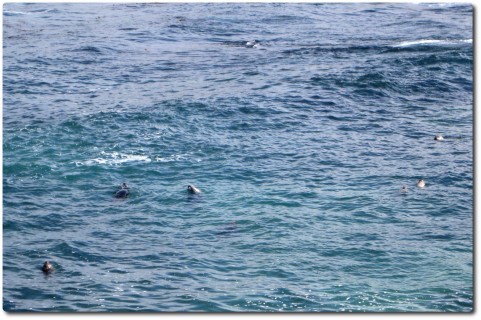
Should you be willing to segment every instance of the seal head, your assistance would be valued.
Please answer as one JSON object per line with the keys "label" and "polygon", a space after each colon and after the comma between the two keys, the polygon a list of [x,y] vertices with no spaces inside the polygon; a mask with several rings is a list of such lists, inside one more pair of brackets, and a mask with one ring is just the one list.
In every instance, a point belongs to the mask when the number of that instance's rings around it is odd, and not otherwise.
{"label": "seal head", "polygon": [[425,181],[422,179],[420,179],[417,183],[417,187],[422,188],[426,187],[425,186]]}
{"label": "seal head", "polygon": [[245,43],[245,47],[250,48],[255,48],[259,47],[259,42],[256,40],[250,40],[252,41],[248,41]]}
{"label": "seal head", "polygon": [[197,194],[201,193],[201,191],[193,185],[189,185],[188,184],[187,189],[190,194]]}
{"label": "seal head", "polygon": [[115,198],[126,198],[130,193],[129,188],[126,183],[122,183],[120,190],[118,190],[115,194]]}
{"label": "seal head", "polygon": [[45,261],[42,267],[42,271],[47,274],[53,272],[54,269],[52,264],[48,261]]}

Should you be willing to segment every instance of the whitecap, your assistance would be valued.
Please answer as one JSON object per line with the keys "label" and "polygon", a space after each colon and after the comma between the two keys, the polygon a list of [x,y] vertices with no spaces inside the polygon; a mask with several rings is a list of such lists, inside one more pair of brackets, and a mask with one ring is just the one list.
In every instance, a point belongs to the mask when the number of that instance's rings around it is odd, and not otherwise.
{"label": "whitecap", "polygon": [[444,7],[457,7],[466,5],[465,3],[461,2],[454,2],[436,3],[427,3],[422,2],[418,3],[414,3],[420,5],[425,5],[428,7],[434,8],[439,7],[443,8]]}
{"label": "whitecap", "polygon": [[184,160],[185,158],[179,155],[171,155],[173,156],[165,157],[156,157],[155,160],[157,162],[171,162],[175,161]]}
{"label": "whitecap", "polygon": [[6,16],[10,16],[23,15],[29,14],[27,12],[13,11],[5,11],[2,13]]}
{"label": "whitecap", "polygon": [[168,162],[179,161],[188,160],[190,155],[191,154],[187,153],[185,154],[176,154],[166,157],[161,157],[159,156],[154,159],[154,161],[159,162]]}
{"label": "whitecap", "polygon": [[450,45],[462,43],[472,43],[472,39],[447,40],[429,39],[422,39],[418,40],[406,41],[393,45],[393,47],[406,47],[420,45]]}
{"label": "whitecap", "polygon": [[98,164],[103,165],[118,165],[123,163],[132,162],[144,162],[148,163],[152,161],[148,156],[144,155],[127,154],[123,154],[118,152],[113,152],[109,153],[102,151],[101,154],[103,156],[83,161],[76,161],[74,162],[76,166],[87,165],[89,166]]}

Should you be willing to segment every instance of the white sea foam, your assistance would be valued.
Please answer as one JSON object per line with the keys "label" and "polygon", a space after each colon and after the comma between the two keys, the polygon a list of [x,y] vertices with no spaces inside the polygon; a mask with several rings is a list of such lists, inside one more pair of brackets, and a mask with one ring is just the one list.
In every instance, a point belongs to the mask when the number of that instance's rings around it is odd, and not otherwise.
{"label": "white sea foam", "polygon": [[86,165],[90,166],[91,165],[101,164],[112,165],[116,165],[128,162],[145,162],[147,163],[152,161],[148,156],[144,155],[124,154],[117,152],[112,152],[110,153],[102,151],[101,153],[101,157],[96,158],[83,161],[78,161],[74,162],[77,166]]}
{"label": "white sea foam", "polygon": [[86,165],[86,166],[97,165],[117,165],[128,162],[143,162],[148,163],[153,161],[158,162],[166,162],[183,161],[192,160],[197,162],[201,162],[201,159],[191,159],[190,153],[180,154],[176,154],[164,157],[158,156],[154,158],[144,155],[124,154],[117,152],[106,152],[102,151],[100,154],[101,156],[96,158],[90,159],[83,161],[76,161],[72,162],[77,166],[81,166]]}
{"label": "white sea foam", "polygon": [[421,40],[407,41],[406,41],[393,45],[393,47],[406,47],[420,45],[450,45],[462,43],[472,43],[472,39],[449,40],[425,39],[419,39]]}
{"label": "white sea foam", "polygon": [[187,152],[186,154],[170,155],[172,156],[165,157],[161,157],[159,156],[154,159],[154,161],[159,162],[170,162],[177,161],[188,160],[189,159],[189,155]]}
{"label": "white sea foam", "polygon": [[4,11],[3,14],[7,16],[19,15],[23,15],[30,14],[26,12],[14,11]]}

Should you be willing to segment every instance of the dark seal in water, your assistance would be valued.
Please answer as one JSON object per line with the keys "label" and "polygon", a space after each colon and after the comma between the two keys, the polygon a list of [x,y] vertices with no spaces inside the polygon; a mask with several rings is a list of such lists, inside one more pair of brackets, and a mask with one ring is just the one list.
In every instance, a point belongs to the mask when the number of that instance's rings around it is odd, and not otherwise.
{"label": "dark seal in water", "polygon": [[45,261],[42,267],[42,271],[47,274],[52,272],[54,269],[53,265],[48,261]]}
{"label": "dark seal in water", "polygon": [[190,194],[197,194],[201,193],[201,191],[193,185],[189,185],[188,184],[187,189]]}
{"label": "dark seal in water", "polygon": [[130,193],[129,188],[126,183],[122,183],[120,190],[118,190],[115,194],[115,198],[126,198]]}

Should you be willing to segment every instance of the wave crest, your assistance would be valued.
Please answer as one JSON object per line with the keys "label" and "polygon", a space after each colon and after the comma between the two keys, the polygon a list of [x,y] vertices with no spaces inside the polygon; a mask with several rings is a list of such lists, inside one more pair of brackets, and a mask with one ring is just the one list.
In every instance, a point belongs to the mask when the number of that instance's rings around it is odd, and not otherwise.
{"label": "wave crest", "polygon": [[421,39],[419,40],[403,41],[403,42],[393,45],[393,47],[408,47],[422,45],[453,45],[465,43],[472,43],[472,39],[445,40],[433,39]]}

